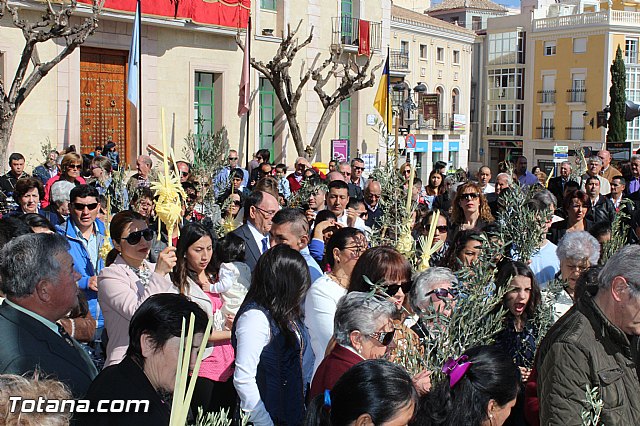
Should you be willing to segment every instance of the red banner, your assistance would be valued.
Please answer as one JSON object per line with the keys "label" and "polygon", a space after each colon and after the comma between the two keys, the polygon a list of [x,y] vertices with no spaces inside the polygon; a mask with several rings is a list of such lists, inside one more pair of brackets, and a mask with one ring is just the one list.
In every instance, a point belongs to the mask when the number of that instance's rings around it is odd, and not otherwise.
{"label": "red banner", "polygon": [[[153,1],[141,1],[142,15],[147,16],[186,19],[199,24],[213,25],[234,28],[246,28],[251,6],[251,0],[153,0]],[[105,0],[103,10],[129,12],[134,15],[136,7],[136,0]],[[92,0],[79,0],[80,3],[91,4]]]}
{"label": "red banner", "polygon": [[370,48],[370,22],[363,20],[359,20],[359,29],[358,50],[358,54],[370,56],[371,55]]}

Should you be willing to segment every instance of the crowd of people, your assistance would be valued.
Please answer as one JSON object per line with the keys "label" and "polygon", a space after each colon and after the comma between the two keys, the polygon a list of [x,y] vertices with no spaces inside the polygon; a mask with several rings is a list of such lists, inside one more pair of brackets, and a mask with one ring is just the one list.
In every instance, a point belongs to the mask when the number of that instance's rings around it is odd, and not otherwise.
{"label": "crowd of people", "polygon": [[[446,172],[447,164],[436,162],[425,186],[406,162],[395,172],[404,183],[400,192],[411,198],[411,236],[417,241],[430,235],[434,250],[427,270],[417,271],[414,260],[392,246],[371,243],[384,228],[393,203],[406,203],[383,193],[384,183],[364,176],[365,162],[357,157],[348,162],[330,161],[327,172],[313,168],[304,157],[297,158],[290,174],[285,164],[271,164],[269,150],[259,150],[245,170],[239,164],[238,151],[229,150],[224,166],[210,183],[192,174],[190,162],[178,161],[172,166],[184,189],[180,224],[172,234],[155,216],[153,159],[144,155],[137,158],[135,174],[119,185],[113,174],[123,168],[113,142],[91,155],[50,151],[45,162],[27,175],[24,156],[14,152],[9,158],[9,172],[0,178],[5,207],[0,223],[0,288],[4,299],[0,307],[0,387],[27,397],[49,380],[57,384],[51,398],[86,399],[94,408],[103,400],[147,400],[149,412],[94,412],[51,414],[49,425],[75,423],[88,425],[169,424],[183,321],[193,315],[195,333],[191,368],[209,319],[213,325],[195,383],[190,413],[226,411],[236,422],[244,412],[254,425],[301,424],[477,425],[481,426],[579,424],[592,409],[584,393],[595,388],[599,422],[609,425],[640,424],[640,377],[637,369],[640,302],[640,274],[633,265],[640,255],[640,157],[634,155],[622,173],[613,167],[609,151],[586,159],[586,173],[572,171],[581,165],[562,163],[556,178],[532,169],[522,155],[496,174],[486,165],[473,174]],[[491,312],[501,318],[500,331],[487,338],[487,344],[467,348],[435,369],[407,367],[406,357],[424,358],[443,326],[460,326],[447,322],[466,296],[468,281],[505,215],[505,198],[517,187],[527,189],[526,206],[543,230],[531,259],[523,259],[513,245],[496,261],[489,293],[501,296]],[[13,413],[5,400],[0,411],[30,424],[41,424],[41,414]],[[554,325],[546,332],[537,321],[544,303],[552,307]],[[627,241],[617,252],[604,255],[612,238]],[[428,249],[416,243],[416,257]],[[205,202],[206,196],[215,199],[215,210]],[[553,291],[557,279],[563,287]]]}

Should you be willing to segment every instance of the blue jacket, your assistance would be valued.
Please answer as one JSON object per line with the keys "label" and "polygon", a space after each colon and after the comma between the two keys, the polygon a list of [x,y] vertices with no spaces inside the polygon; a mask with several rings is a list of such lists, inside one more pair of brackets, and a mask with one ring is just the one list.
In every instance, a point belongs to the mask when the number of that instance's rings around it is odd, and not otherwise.
{"label": "blue jacket", "polygon": [[[102,313],[98,303],[98,293],[88,288],[88,282],[91,276],[97,276],[104,266],[103,259],[98,256],[97,267],[94,268],[87,251],[83,243],[78,236],[74,227],[70,219],[60,225],[56,226],[58,233],[66,237],[70,245],[69,252],[73,259],[75,270],[82,276],[77,283],[79,288],[85,292],[91,314],[96,319],[98,328],[103,327],[104,321]],[[103,245],[105,234],[105,225],[97,218],[96,223],[98,230],[98,249]]]}

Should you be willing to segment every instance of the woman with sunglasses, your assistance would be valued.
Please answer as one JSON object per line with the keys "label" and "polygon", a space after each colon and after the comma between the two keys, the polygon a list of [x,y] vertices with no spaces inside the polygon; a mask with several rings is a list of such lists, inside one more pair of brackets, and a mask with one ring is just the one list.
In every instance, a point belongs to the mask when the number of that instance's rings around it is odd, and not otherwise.
{"label": "woman with sunglasses", "polygon": [[122,209],[129,204],[127,189],[123,187],[121,191],[117,191],[113,181],[112,173],[113,169],[112,161],[108,158],[103,156],[97,156],[92,159],[90,168],[91,176],[87,181],[89,185],[96,187],[101,197],[106,198],[107,194],[111,199],[111,210],[112,214],[119,212]]}
{"label": "woman with sunglasses", "polygon": [[412,267],[408,260],[394,248],[390,246],[379,246],[367,250],[359,258],[352,272],[349,288],[349,292],[356,291],[370,293],[373,289],[379,295],[386,298],[396,306],[397,314],[395,319],[396,333],[394,337],[394,348],[391,352],[390,359],[395,359],[399,352],[404,351],[420,350],[419,340],[417,335],[408,327],[403,324],[409,311],[404,307],[406,295],[410,292],[412,285]]}
{"label": "woman with sunglasses", "polygon": [[388,354],[390,345],[394,338],[395,330],[393,318],[396,314],[396,309],[392,303],[382,297],[363,292],[351,292],[344,296],[337,305],[334,322],[335,326],[333,335],[336,344],[331,351],[321,362],[313,378],[310,395],[311,399],[326,390],[331,390],[340,377],[353,366],[364,360],[381,358]]}
{"label": "woman with sunglasses", "polygon": [[312,283],[311,287],[305,298],[305,324],[309,330],[312,348],[315,356],[314,371],[318,368],[326,353],[327,347],[334,331],[334,315],[338,302],[347,292],[352,271],[359,257],[367,248],[366,238],[363,232],[355,228],[347,227],[335,230],[326,244],[324,264],[329,266],[329,270],[323,275]]}
{"label": "woman with sunglasses", "polygon": [[494,221],[488,204],[479,186],[472,182],[468,182],[458,187],[452,205],[452,224],[454,232],[465,230],[481,230],[483,226]]}
{"label": "woman with sunglasses", "polygon": [[60,173],[54,177],[48,180],[44,190],[44,197],[41,201],[41,207],[44,209],[49,205],[51,188],[54,183],[60,181],[65,181],[73,183],[75,185],[86,184],[85,179],[81,175],[83,164],[83,160],[81,156],[73,151],[64,155],[61,162]]}
{"label": "woman with sunglasses", "polygon": [[154,233],[149,227],[144,217],[138,213],[128,210],[118,213],[111,219],[110,232],[114,248],[106,256],[105,266],[98,277],[98,299],[104,315],[105,327],[108,333],[107,356],[105,366],[117,364],[124,358],[129,342],[128,329],[131,318],[139,306],[153,294],[168,292],[178,293],[168,276],[175,265],[177,260],[174,247],[167,247],[159,254],[157,264],[149,263],[146,259],[149,253]]}
{"label": "woman with sunglasses", "polygon": [[[520,370],[522,382],[526,383],[530,375],[536,350],[536,343],[538,332],[533,321],[538,306],[541,300],[541,294],[533,273],[529,267],[523,263],[516,261],[506,261],[500,267],[496,276],[496,288],[498,292],[503,294],[502,306],[506,311],[504,329],[495,336],[495,345],[504,351],[514,362]],[[524,386],[522,386],[518,394],[518,399],[507,423],[516,425],[525,424],[524,409]]]}

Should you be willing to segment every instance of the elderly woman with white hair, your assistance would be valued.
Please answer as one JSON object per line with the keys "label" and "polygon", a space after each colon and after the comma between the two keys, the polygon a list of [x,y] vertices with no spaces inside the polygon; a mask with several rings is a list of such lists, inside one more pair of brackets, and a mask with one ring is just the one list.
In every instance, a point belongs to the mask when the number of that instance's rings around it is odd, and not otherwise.
{"label": "elderly woman with white hair", "polygon": [[449,268],[441,267],[432,267],[421,273],[414,278],[414,284],[409,295],[409,299],[410,307],[414,314],[413,316],[414,324],[410,327],[420,337],[420,343],[424,346],[430,335],[429,331],[433,325],[434,319],[436,322],[440,316],[449,317],[454,307],[458,293],[457,286],[458,280]]}
{"label": "elderly woman with white hair", "polygon": [[69,210],[70,192],[76,186],[75,184],[65,180],[60,180],[51,186],[50,193],[50,198],[51,202],[46,208],[42,210],[42,215],[48,219],[54,226],[65,222],[69,215]]}
{"label": "elderly woman with white hair", "polygon": [[597,264],[600,256],[600,245],[598,241],[586,231],[567,232],[559,242],[556,253],[560,261],[560,276],[566,283],[563,291],[559,293],[554,304],[554,316],[556,321],[562,316],[573,306],[575,299],[575,295],[576,283],[582,272],[592,266]]}
{"label": "elderly woman with white hair", "polygon": [[338,303],[334,318],[334,337],[336,344],[331,351],[320,364],[313,378],[310,394],[312,398],[328,389],[330,390],[339,378],[354,365],[364,360],[381,358],[387,354],[395,332],[393,319],[397,310],[393,303],[379,296],[363,292],[349,292]]}

